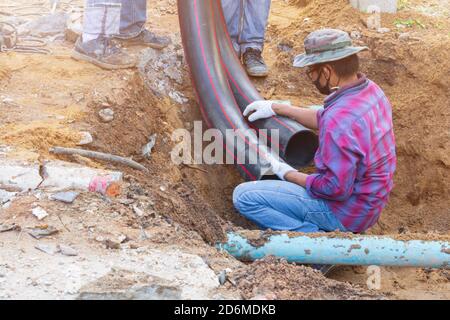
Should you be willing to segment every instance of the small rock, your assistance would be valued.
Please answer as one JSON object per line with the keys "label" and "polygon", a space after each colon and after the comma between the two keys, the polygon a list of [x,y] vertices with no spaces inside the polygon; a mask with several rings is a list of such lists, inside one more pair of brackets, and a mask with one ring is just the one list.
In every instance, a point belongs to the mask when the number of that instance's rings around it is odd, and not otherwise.
{"label": "small rock", "polygon": [[0,233],[4,232],[13,231],[20,231],[21,229],[21,227],[13,223],[14,224],[0,224]]}
{"label": "small rock", "polygon": [[103,243],[106,247],[108,249],[112,249],[116,250],[120,249],[120,243],[113,241],[109,239],[106,239]]}
{"label": "small rock", "polygon": [[150,136],[149,141],[142,149],[142,154],[145,158],[150,159],[151,154],[154,147],[156,143],[157,134],[152,134],[154,135]]}
{"label": "small rock", "polygon": [[224,285],[227,279],[227,274],[226,270],[222,270],[218,277],[218,278],[220,285]]}
{"label": "small rock", "polygon": [[390,28],[382,27],[383,28],[378,28],[377,31],[379,33],[387,33],[391,31],[391,30]]}
{"label": "small rock", "polygon": [[412,37],[409,33],[405,32],[407,33],[401,33],[398,37],[399,40],[402,41],[420,41],[421,39],[417,37]]}
{"label": "small rock", "polygon": [[173,99],[173,100],[179,104],[183,104],[188,102],[189,100],[181,93],[177,91],[172,91],[170,92],[169,93],[169,97]]}
{"label": "small rock", "polygon": [[47,218],[48,214],[45,210],[40,207],[35,207],[37,208],[32,209],[32,214],[39,220],[43,220],[46,216]]}
{"label": "small rock", "polygon": [[350,35],[352,39],[361,39],[362,37],[362,35],[360,31],[355,30],[351,32]]}
{"label": "small rock", "polygon": [[72,98],[74,99],[76,103],[78,103],[82,102],[85,98],[85,97],[84,93],[80,92],[79,93],[75,93],[71,94]]}
{"label": "small rock", "polygon": [[50,196],[50,199],[56,201],[60,201],[66,203],[73,203],[75,199],[80,195],[78,194],[80,193],[71,191],[69,192],[61,192]]}
{"label": "small rock", "polygon": [[408,34],[410,33],[400,33],[398,37],[399,40],[404,41],[410,40],[409,39],[410,35]]}
{"label": "small rock", "polygon": [[139,208],[135,205],[133,207],[133,212],[137,215],[135,216],[142,217],[144,216],[144,211]]}
{"label": "small rock", "polygon": [[114,119],[114,112],[113,110],[109,108],[106,108],[99,111],[99,116],[103,122],[108,123],[113,121]]}
{"label": "small rock", "polygon": [[139,238],[140,241],[144,241],[149,239],[150,238],[147,234],[143,228],[141,228]]}
{"label": "small rock", "polygon": [[59,252],[60,252],[60,250],[58,246],[51,244],[37,244],[35,247],[36,249],[41,251],[50,255],[54,255]]}
{"label": "small rock", "polygon": [[257,295],[250,299],[251,300],[276,300],[277,298],[276,294],[272,293],[264,293],[266,294],[261,294]]}
{"label": "small rock", "polygon": [[91,134],[88,132],[80,132],[81,138],[77,145],[80,146],[91,144],[93,142],[93,138]]}
{"label": "small rock", "polygon": [[127,241],[128,240],[130,239],[125,235],[121,234],[123,235],[121,235],[118,237],[118,241],[119,243],[123,243]]}
{"label": "small rock", "polygon": [[60,231],[55,228],[51,226],[42,226],[44,227],[37,226],[39,227],[29,228],[27,231],[28,234],[37,239],[42,239],[40,238],[46,237],[57,233]]}
{"label": "small rock", "polygon": [[136,201],[133,199],[119,199],[118,202],[123,205],[127,205],[128,206],[134,203]]}
{"label": "small rock", "polygon": [[78,255],[77,251],[69,246],[63,245],[59,245],[58,247],[61,253],[62,254],[68,256],[76,256]]}
{"label": "small rock", "polygon": [[285,52],[289,52],[293,50],[293,48],[291,44],[287,43],[279,43],[277,47],[279,51]]}

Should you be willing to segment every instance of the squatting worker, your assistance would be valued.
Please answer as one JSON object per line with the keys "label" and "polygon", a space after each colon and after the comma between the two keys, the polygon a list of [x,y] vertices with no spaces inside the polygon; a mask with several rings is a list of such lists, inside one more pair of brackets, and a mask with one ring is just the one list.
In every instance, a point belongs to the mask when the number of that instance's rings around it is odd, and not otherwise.
{"label": "squatting worker", "polygon": [[221,0],[225,18],[230,36],[235,50],[240,58],[242,59],[243,65],[250,76],[259,77],[264,77],[268,75],[268,68],[262,56],[263,49],[264,45],[266,28],[270,12],[271,0]]}
{"label": "squatting worker", "polygon": [[294,67],[306,68],[307,74],[318,90],[325,95],[324,108],[318,111],[307,108],[299,108],[267,101],[257,101],[248,106],[244,113],[252,121],[278,115],[290,117],[305,126],[319,131],[319,147],[315,157],[316,173],[311,175],[301,173],[273,157],[271,161],[272,170],[282,181],[264,181],[245,183],[236,188],[233,198],[235,206],[240,213],[264,228],[305,232],[329,232],[338,230],[344,232],[361,233],[373,226],[378,220],[393,187],[393,177],[396,166],[396,156],[391,105],[388,99],[380,87],[358,71],[359,65],[358,53],[369,48],[363,47],[354,47],[348,34],[342,31],[333,29],[325,29],[312,32],[305,40],[305,53],[295,58]]}
{"label": "squatting worker", "polygon": [[170,44],[170,38],[159,36],[145,28],[145,24],[147,19],[147,0],[86,0],[82,35],[77,41],[71,56],[75,59],[86,61],[106,69],[117,69],[134,67],[136,64],[136,60],[113,43],[112,38],[124,45],[137,45],[148,46],[157,49],[162,49]]}

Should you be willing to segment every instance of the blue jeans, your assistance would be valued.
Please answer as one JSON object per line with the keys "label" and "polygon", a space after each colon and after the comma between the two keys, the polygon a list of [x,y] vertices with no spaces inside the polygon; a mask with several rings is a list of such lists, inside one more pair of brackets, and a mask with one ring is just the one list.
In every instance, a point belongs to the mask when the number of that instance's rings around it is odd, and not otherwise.
{"label": "blue jeans", "polygon": [[83,33],[95,35],[112,36],[118,36],[122,38],[132,38],[138,36],[142,30],[147,20],[147,0],[86,0],[85,9],[83,29]]}
{"label": "blue jeans", "polygon": [[239,56],[242,54],[249,48],[257,49],[262,51],[264,44],[266,28],[270,11],[271,0],[222,0],[222,5],[226,22],[228,27],[228,31],[232,40],[235,49]]}
{"label": "blue jeans", "polygon": [[339,231],[346,232],[347,230],[335,216],[325,200],[312,198],[303,187],[289,182],[281,181],[258,181],[256,182],[250,182],[239,185],[235,190],[233,196],[234,205],[239,212],[248,219],[254,222],[263,229],[271,229],[277,231],[291,231],[308,233],[313,232],[326,232]]}

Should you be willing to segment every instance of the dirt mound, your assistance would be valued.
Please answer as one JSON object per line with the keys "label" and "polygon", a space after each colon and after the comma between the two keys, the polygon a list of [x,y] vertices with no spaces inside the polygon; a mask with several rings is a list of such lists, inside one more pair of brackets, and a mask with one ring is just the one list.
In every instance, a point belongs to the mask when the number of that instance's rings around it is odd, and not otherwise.
{"label": "dirt mound", "polygon": [[[167,99],[159,99],[147,89],[140,77],[136,75],[125,90],[113,92],[103,99],[109,101],[115,112],[114,122],[105,124],[96,115],[103,106],[99,101],[92,101],[88,108],[92,116],[88,117],[95,139],[90,148],[94,150],[130,157],[140,162],[149,169],[149,173],[140,173],[132,171],[125,167],[121,169],[132,174],[145,190],[138,191],[152,195],[157,212],[172,219],[181,224],[196,231],[208,242],[213,243],[224,239],[224,231],[229,223],[227,218],[232,214],[233,210],[230,202],[232,186],[236,185],[239,178],[232,168],[210,167],[195,167],[177,166],[171,160],[170,153],[175,143],[171,140],[171,133],[176,129],[183,127],[183,120],[179,113],[179,106]],[[149,137],[157,133],[157,141],[150,160],[143,158],[141,154],[142,147],[148,142]],[[215,182],[210,179],[218,176],[223,177]]]}
{"label": "dirt mound", "polygon": [[250,265],[245,266],[237,270],[233,274],[232,281],[234,281],[245,299],[257,298],[291,300],[321,300],[325,299],[340,300],[383,299],[384,297],[376,293],[345,283],[332,280],[326,278],[319,272],[308,267],[291,264],[273,257],[268,257],[264,259],[257,261]]}
{"label": "dirt mound", "polygon": [[19,125],[13,124],[5,126],[0,129],[0,140],[5,143],[10,143],[12,142],[17,146],[31,150],[39,151],[42,154],[48,154],[49,149],[54,146],[75,146],[80,141],[81,137],[79,133],[63,127],[61,125],[49,124],[45,125],[41,123],[32,124],[32,123],[25,125]]}

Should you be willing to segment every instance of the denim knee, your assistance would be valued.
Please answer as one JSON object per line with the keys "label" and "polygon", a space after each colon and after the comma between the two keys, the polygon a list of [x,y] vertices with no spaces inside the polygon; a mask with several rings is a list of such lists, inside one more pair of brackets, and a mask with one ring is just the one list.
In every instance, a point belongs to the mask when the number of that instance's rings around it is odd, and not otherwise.
{"label": "denim knee", "polygon": [[239,185],[234,189],[233,196],[233,203],[236,209],[240,210],[242,208],[241,203],[243,200],[244,194],[251,190],[252,188],[253,183],[251,182],[246,182],[248,183],[243,183]]}

